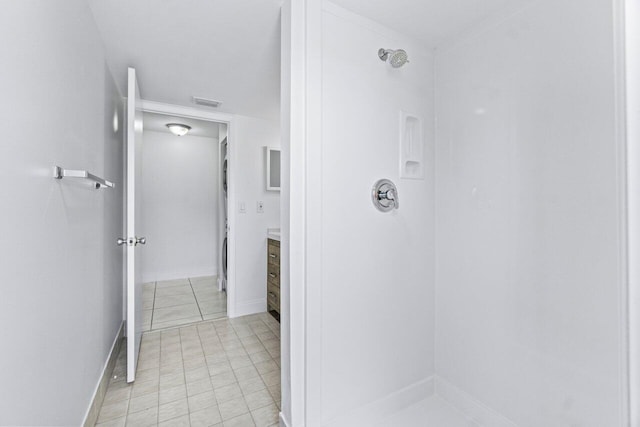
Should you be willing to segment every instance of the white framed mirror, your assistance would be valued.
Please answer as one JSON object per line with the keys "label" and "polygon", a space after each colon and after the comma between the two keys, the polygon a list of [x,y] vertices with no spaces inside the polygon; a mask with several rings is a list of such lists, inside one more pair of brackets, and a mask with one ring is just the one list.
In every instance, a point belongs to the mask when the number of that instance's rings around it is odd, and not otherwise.
{"label": "white framed mirror", "polygon": [[266,191],[280,191],[280,170],[281,152],[280,147],[265,147],[266,155]]}

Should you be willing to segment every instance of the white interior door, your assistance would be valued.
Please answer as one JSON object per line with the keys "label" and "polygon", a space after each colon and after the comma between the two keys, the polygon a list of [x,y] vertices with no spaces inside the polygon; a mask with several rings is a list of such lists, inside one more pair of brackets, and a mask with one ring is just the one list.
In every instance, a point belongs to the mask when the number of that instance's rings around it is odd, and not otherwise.
{"label": "white interior door", "polygon": [[135,69],[129,67],[128,71],[127,130],[127,202],[126,208],[127,238],[127,376],[127,382],[134,381],[142,334],[142,291],[140,245],[146,243],[145,237],[139,237],[141,222],[141,195],[140,191],[142,170],[141,156],[143,132],[143,119],[142,104]]}

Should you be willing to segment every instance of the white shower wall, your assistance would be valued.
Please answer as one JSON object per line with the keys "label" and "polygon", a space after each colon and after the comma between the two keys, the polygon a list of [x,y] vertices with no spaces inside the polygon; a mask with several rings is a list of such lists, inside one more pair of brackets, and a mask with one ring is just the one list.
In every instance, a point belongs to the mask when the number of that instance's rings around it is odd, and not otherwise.
{"label": "white shower wall", "polygon": [[[323,118],[322,127],[322,159],[322,205],[322,326],[321,391],[323,425],[371,425],[378,415],[390,410],[398,403],[421,399],[431,394],[434,359],[434,278],[433,117],[432,103],[424,101],[433,98],[433,57],[429,51],[399,35],[372,22],[327,4],[323,14],[322,89]],[[423,180],[399,179],[399,126],[401,109],[422,118],[427,172]],[[377,211],[371,200],[372,185],[380,178],[389,178],[398,186],[400,209],[387,214]],[[403,47],[411,53],[411,66],[395,69],[380,61],[376,54],[380,47],[391,48]]]}
{"label": "white shower wall", "polygon": [[[307,110],[308,152],[305,158],[307,201],[305,265],[307,333],[307,414],[309,425],[367,425],[435,392],[484,426],[624,426],[624,330],[623,169],[617,118],[614,2],[592,0],[534,1],[518,12],[494,20],[433,51],[378,24],[326,2],[307,14]],[[426,167],[425,180],[406,180],[399,177],[399,112],[414,113],[423,120]],[[389,214],[378,213],[371,203],[370,188],[378,178],[389,178],[398,184],[400,209]],[[380,47],[407,49],[411,63],[395,70],[376,58]],[[321,92],[321,108],[314,98]]]}
{"label": "white shower wall", "polygon": [[622,180],[618,141],[616,137],[613,2],[597,0],[579,1],[539,1],[508,19],[439,50],[436,55],[437,181],[436,372],[440,379],[435,388],[457,404],[475,408],[489,427],[499,422],[486,408],[494,409],[519,426],[621,426],[623,402],[621,376],[624,371],[622,244]]}

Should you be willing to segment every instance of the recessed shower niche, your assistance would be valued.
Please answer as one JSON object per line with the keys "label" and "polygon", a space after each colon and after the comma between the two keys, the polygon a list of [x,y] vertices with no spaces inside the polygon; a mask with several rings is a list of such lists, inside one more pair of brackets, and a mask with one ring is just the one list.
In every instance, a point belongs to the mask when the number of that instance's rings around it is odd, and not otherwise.
{"label": "recessed shower niche", "polygon": [[406,179],[424,179],[424,143],[422,131],[422,122],[420,118],[415,115],[401,111],[400,114],[400,177]]}

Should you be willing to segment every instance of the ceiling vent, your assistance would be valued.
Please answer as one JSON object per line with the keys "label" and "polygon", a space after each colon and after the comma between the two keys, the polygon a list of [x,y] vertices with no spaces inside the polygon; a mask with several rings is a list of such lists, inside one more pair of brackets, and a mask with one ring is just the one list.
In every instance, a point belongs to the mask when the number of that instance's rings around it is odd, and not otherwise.
{"label": "ceiling vent", "polygon": [[194,96],[192,99],[193,103],[204,106],[216,108],[220,106],[222,102],[220,101]]}

